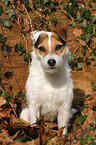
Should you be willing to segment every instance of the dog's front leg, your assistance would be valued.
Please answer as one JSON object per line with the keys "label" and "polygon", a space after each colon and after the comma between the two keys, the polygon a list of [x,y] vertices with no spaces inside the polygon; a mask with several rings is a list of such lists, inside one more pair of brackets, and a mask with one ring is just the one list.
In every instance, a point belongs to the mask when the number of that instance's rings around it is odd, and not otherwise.
{"label": "dog's front leg", "polygon": [[60,107],[58,111],[58,128],[65,127],[63,131],[63,135],[65,135],[67,132],[67,127],[70,114],[70,109],[66,109],[65,107]]}
{"label": "dog's front leg", "polygon": [[32,104],[30,104],[29,107],[29,117],[30,125],[34,126],[34,123],[36,123],[37,116],[39,119],[39,108]]}

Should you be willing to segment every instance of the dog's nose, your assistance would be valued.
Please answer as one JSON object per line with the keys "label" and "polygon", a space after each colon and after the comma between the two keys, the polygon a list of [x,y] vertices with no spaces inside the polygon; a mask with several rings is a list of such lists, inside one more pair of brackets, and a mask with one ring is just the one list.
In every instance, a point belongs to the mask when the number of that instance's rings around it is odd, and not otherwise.
{"label": "dog's nose", "polygon": [[49,59],[51,60],[48,60],[48,65],[53,67],[56,63],[57,62],[53,59]]}

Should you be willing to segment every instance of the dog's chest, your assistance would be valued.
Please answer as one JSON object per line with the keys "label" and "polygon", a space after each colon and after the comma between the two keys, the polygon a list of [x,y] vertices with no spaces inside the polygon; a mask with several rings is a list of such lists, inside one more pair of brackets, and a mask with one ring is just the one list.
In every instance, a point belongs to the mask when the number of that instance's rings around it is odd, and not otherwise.
{"label": "dog's chest", "polygon": [[[37,77],[35,81],[32,81],[36,83],[37,84],[34,84],[34,87],[32,84],[33,88],[33,92],[34,94],[36,88],[36,96],[35,96],[37,100],[38,103],[45,108],[48,108],[49,111],[49,109],[53,110],[53,108],[57,109],[59,107],[63,104],[66,99],[67,95],[66,90],[66,85],[63,84],[65,83],[60,80],[58,80],[59,78],[56,79],[56,78],[51,77],[47,78],[49,77],[45,78],[47,77],[43,78],[42,76],[42,79],[38,78]],[[37,83],[35,82],[39,82]]]}
{"label": "dog's chest", "polygon": [[39,96],[41,98],[37,98],[40,99],[40,105],[41,111],[41,115],[44,115],[46,118],[47,119],[51,121],[53,121],[57,115],[58,109],[59,107],[60,109],[60,105],[61,107],[64,101],[64,93],[61,91],[57,89],[57,90],[53,88],[51,88],[49,89],[44,87],[43,89],[42,87],[43,93],[41,90]]}

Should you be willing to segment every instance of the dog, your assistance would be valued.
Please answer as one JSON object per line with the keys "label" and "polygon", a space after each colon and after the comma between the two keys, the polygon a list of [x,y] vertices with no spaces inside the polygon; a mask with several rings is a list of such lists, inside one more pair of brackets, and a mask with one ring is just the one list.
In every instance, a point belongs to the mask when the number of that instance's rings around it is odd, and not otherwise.
{"label": "dog", "polygon": [[66,37],[67,33],[64,29],[63,32],[63,36],[58,34],[59,33],[52,31],[54,32],[38,31],[37,30],[31,32],[31,38],[33,42],[32,62],[31,63],[29,69],[29,75],[26,84],[26,95],[27,99],[28,107],[22,110],[20,117],[21,118],[28,122],[32,125],[32,124],[36,123],[36,117],[40,118],[39,117],[42,115],[46,118],[48,119],[46,120],[53,122],[57,117],[58,127],[58,128],[65,127],[63,131],[64,136],[67,132],[68,121],[70,117],[70,110],[73,98],[73,83],[71,77],[71,70],[68,63],[69,50],[66,41]]}

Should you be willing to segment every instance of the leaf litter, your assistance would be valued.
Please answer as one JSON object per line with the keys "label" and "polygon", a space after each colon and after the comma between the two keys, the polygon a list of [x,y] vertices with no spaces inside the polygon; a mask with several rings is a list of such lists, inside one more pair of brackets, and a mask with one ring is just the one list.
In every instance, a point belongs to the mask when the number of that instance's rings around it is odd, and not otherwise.
{"label": "leaf litter", "polygon": [[[15,95],[9,94],[7,95],[3,94],[2,96],[0,92],[0,145],[27,145],[39,145],[37,144],[44,145],[71,145],[69,144],[74,145],[74,144],[79,145],[85,145],[83,144],[94,145],[96,142],[96,93],[93,93],[93,90],[91,95],[91,93],[86,95],[85,98],[83,106],[82,103],[81,98],[82,100],[82,94],[79,98],[78,103],[76,99],[75,102],[75,106],[77,110],[77,113],[71,118],[69,127],[68,128],[68,132],[65,136],[61,135],[63,134],[63,128],[57,129],[57,123],[54,123],[46,122],[44,117],[38,118],[34,127],[31,127],[30,124],[21,119],[19,119],[19,115],[22,108],[21,105],[24,98],[24,95],[22,98],[22,95],[18,97],[15,93]],[[26,18],[25,18],[23,23],[21,19],[22,26],[24,26],[23,31],[29,31],[30,27],[29,28],[29,23]],[[13,75],[9,73],[9,70],[5,76],[7,78],[11,78]],[[18,10],[23,12],[24,8],[19,4],[18,5]],[[77,38],[78,35],[76,29],[75,30],[74,28],[73,33]],[[85,45],[85,41],[81,40],[80,41],[81,45]],[[80,35],[82,34],[82,30],[80,28],[79,31]],[[5,25],[7,25],[8,28],[10,25],[10,23]],[[18,4],[21,1],[17,1]],[[78,93],[77,96],[75,97],[78,97]]]}

